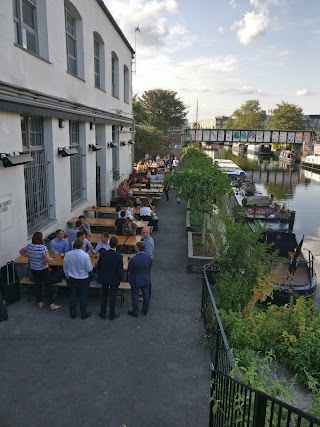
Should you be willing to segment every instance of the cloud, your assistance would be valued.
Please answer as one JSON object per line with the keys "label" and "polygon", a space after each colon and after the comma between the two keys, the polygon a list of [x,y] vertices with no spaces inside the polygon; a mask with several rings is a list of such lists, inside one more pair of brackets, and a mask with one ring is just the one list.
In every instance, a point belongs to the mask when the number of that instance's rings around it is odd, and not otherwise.
{"label": "cloud", "polygon": [[218,33],[223,34],[224,34],[224,30],[225,31],[223,27],[221,25],[217,30]]}
{"label": "cloud", "polygon": [[218,92],[218,93],[225,94],[239,95],[243,96],[250,95],[256,95],[265,96],[268,94],[267,93],[259,89],[256,89],[252,87],[248,86],[244,86],[239,89],[232,88],[223,90]]}
{"label": "cloud", "polygon": [[141,33],[136,34],[136,38],[141,54],[141,49],[150,50],[156,48],[169,48],[170,46],[187,47],[191,45],[194,39],[188,35],[188,30],[182,22],[179,22],[179,14],[172,25],[170,21],[171,16],[177,15],[179,8],[176,0],[111,0],[108,3],[108,8],[118,23],[124,33],[132,44],[134,40],[134,29],[139,25]]}
{"label": "cloud", "polygon": [[159,54],[152,57],[147,57],[137,60],[137,73],[133,82],[134,86],[134,93],[140,93],[147,89],[161,88],[166,89],[169,87],[174,91],[188,93],[207,92],[212,91],[219,78],[225,78],[225,74],[235,72],[239,66],[238,59],[232,55],[228,55],[224,57],[196,57],[188,60],[182,61],[164,54]]}
{"label": "cloud", "polygon": [[278,21],[276,16],[270,16],[270,8],[273,6],[278,6],[282,4],[284,0],[250,0],[250,5],[255,10],[247,11],[243,14],[242,19],[234,22],[231,28],[236,34],[241,44],[247,45],[251,43],[260,37],[263,36],[270,27],[274,30],[278,30],[277,25]]}
{"label": "cloud", "polygon": [[315,94],[312,91],[305,88],[301,89],[298,89],[296,92],[296,96],[310,96]]}
{"label": "cloud", "polygon": [[261,36],[265,33],[270,23],[270,21],[268,13],[264,11],[257,13],[253,11],[251,12],[247,12],[243,15],[243,19],[239,21],[234,22],[232,28],[236,33],[239,40],[241,44],[248,45]]}
{"label": "cloud", "polygon": [[236,0],[229,0],[229,6],[233,8],[236,8],[237,7],[236,2]]}

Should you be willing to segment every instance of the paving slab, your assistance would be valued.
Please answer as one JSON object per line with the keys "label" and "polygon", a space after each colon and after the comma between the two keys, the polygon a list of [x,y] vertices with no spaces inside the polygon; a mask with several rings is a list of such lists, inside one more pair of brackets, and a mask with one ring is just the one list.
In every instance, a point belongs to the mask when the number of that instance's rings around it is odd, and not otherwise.
{"label": "paving slab", "polygon": [[62,310],[51,313],[48,309],[36,310],[34,301],[28,302],[25,294],[21,301],[8,307],[9,321],[0,323],[0,427],[59,426],[125,426],[129,427],[158,426],[206,426],[208,422],[208,405],[210,376],[209,363],[209,354],[202,344],[205,333],[200,315],[201,295],[201,275],[186,274],[187,246],[185,227],[186,204],[172,201],[167,205],[162,199],[157,206],[160,231],[153,233],[156,248],[152,273],[153,290],[149,314],[135,319],[126,314],[131,307],[129,293],[125,298],[124,307],[118,307],[121,316],[113,321],[98,318],[99,301],[96,295],[90,295],[89,309],[94,315],[84,321],[78,318],[72,320],[69,316],[67,295],[59,295],[57,302],[63,305]]}

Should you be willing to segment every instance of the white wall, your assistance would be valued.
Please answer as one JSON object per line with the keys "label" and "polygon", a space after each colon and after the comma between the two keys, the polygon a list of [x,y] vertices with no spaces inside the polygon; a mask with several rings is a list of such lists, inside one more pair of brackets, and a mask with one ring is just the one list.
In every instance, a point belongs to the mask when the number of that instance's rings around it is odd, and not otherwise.
{"label": "white wall", "polygon": [[[48,94],[74,101],[103,110],[116,109],[121,109],[127,113],[131,113],[131,95],[130,93],[130,104],[123,102],[124,96],[123,67],[125,63],[129,70],[129,76],[131,81],[131,66],[132,54],[96,1],[92,0],[74,0],[73,3],[82,17],[84,40],[84,65],[85,70],[84,81],[67,73],[66,44],[65,31],[64,0],[46,0],[49,53],[49,63],[14,45],[14,30],[12,14],[12,0],[1,1],[0,28],[1,33],[0,44],[0,57],[7,60],[1,61],[0,80]],[[93,31],[98,31],[104,41],[105,50],[106,93],[94,87]],[[115,51],[119,59],[120,89],[119,99],[111,96],[111,51]]]}

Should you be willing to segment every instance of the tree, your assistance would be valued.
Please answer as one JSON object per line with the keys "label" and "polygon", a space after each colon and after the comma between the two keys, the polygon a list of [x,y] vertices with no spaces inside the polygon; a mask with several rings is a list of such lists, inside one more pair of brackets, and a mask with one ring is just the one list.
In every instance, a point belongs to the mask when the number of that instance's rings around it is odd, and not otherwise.
{"label": "tree", "polygon": [[132,104],[134,119],[136,124],[148,123],[148,115],[142,103],[138,98],[136,94],[135,96],[134,94]]}
{"label": "tree", "polygon": [[165,153],[167,149],[166,142],[167,139],[164,133],[153,127],[147,124],[139,124],[136,126],[135,145],[135,160],[138,161],[144,157],[145,153],[156,153],[161,155]]}
{"label": "tree", "polygon": [[163,131],[167,131],[171,127],[178,127],[182,125],[187,114],[187,106],[177,97],[177,93],[171,90],[156,89],[145,91],[139,100],[147,114],[149,124]]}
{"label": "tree", "polygon": [[258,100],[248,100],[239,108],[235,110],[231,117],[227,121],[225,127],[227,129],[263,129],[265,120],[267,116],[265,111],[261,109],[260,104]]}
{"label": "tree", "polygon": [[294,130],[306,129],[302,120],[302,116],[303,112],[302,108],[296,105],[286,102],[282,101],[281,104],[277,104],[277,108],[273,110],[273,114],[270,119],[267,128],[268,129]]}

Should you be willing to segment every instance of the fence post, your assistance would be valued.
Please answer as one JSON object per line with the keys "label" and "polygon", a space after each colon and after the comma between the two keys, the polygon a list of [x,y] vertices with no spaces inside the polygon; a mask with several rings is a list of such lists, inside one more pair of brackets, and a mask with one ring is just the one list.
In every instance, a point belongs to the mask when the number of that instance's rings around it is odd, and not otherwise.
{"label": "fence post", "polygon": [[255,404],[253,422],[253,427],[265,427],[266,410],[267,406],[267,401],[266,397],[262,396],[257,391],[255,394]]}

